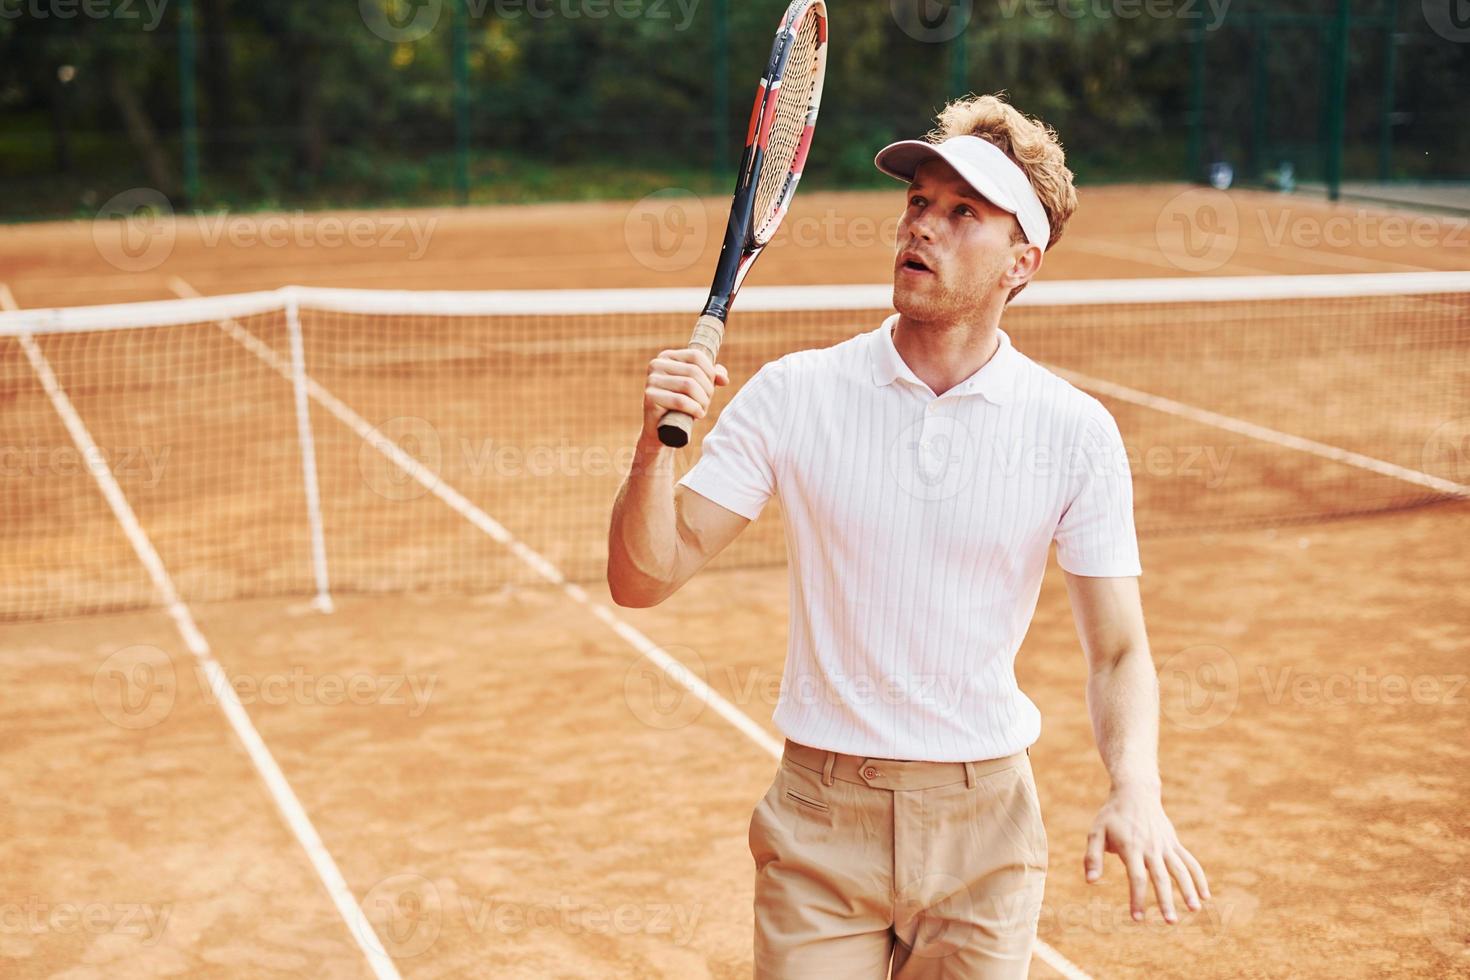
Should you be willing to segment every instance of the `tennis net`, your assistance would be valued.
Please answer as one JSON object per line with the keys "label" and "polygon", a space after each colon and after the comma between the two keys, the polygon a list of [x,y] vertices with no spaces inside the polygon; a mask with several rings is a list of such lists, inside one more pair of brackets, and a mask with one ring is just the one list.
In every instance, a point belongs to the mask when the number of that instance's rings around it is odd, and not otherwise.
{"label": "tennis net", "polygon": [[[630,463],[647,360],[679,342],[704,297],[696,290],[445,293],[285,288],[277,291],[164,302],[0,313],[0,541],[0,619],[36,619],[147,606],[161,600],[138,555],[140,541],[155,553],[185,601],[359,592],[486,591],[558,577],[591,582],[604,574],[609,507]],[[1007,311],[1003,324],[1019,349],[1103,401],[1120,422],[1134,475],[1139,529],[1145,534],[1282,524],[1399,508],[1470,495],[1470,273],[1407,274],[1035,283]],[[888,311],[888,287],[749,288],[742,294],[722,357],[737,385],[763,363],[795,349],[828,345],[876,327]],[[716,568],[780,564],[786,556],[777,503],[716,560]]]}

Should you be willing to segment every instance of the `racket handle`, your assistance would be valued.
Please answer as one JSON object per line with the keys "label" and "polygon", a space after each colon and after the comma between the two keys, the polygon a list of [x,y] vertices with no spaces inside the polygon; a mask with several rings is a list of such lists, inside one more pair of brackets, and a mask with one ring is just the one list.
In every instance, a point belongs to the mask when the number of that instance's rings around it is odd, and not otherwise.
{"label": "racket handle", "polygon": [[[714,315],[706,314],[699,317],[688,347],[702,350],[708,354],[712,363],[716,363],[725,328],[725,322]],[[661,444],[673,448],[682,448],[689,443],[695,421],[691,415],[672,409],[664,415],[660,421],[658,432]]]}

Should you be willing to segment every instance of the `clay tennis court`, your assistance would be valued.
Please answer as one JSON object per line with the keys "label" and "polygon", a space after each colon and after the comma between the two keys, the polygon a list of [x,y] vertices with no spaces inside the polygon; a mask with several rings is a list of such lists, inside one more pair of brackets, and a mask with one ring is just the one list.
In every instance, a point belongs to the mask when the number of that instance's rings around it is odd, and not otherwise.
{"label": "clay tennis court", "polygon": [[[86,470],[7,473],[7,599],[21,611],[73,602],[58,619],[11,615],[0,634],[12,695],[4,700],[2,955],[15,976],[370,976],[377,950],[404,976],[749,976],[752,881],[745,826],[774,769],[772,712],[784,657],[787,590],[775,514],[746,531],[737,554],[655,610],[617,610],[594,571],[616,472],[572,478],[440,463],[463,508],[369,452],[361,435],[314,403],[327,564],[338,573],[331,615],[315,609],[308,552],[289,385],[260,357],[211,324],[36,340],[99,446],[169,451],[157,481],[144,454],[117,480],[182,594],[205,651],[152,603],[155,586]],[[1052,859],[1032,976],[1459,976],[1470,970],[1470,796],[1463,783],[1470,732],[1466,622],[1470,505],[1406,506],[1428,495],[1384,474],[1352,475],[1368,514],[1307,521],[1312,509],[1352,510],[1331,464],[1158,424],[1139,405],[1109,401],[1121,424],[1162,446],[1240,448],[1218,492],[1180,493],[1178,483],[1139,474],[1142,538],[1144,600],[1163,699],[1160,757],[1167,813],[1209,874],[1215,900],[1174,927],[1130,921],[1124,875],[1113,856],[1098,886],[1081,880],[1084,838],[1107,787],[1084,702],[1085,665],[1054,564],[1017,666],[1022,688],[1043,710],[1043,737],[1032,750]],[[638,247],[642,210],[630,203],[296,217],[280,247],[262,239],[269,215],[222,228],[183,218],[166,228],[167,256],[151,268],[123,268],[90,223],[8,227],[0,236],[0,281],[23,310],[310,286],[426,290],[697,286],[707,281],[723,201],[680,210],[682,236],[673,254]],[[428,415],[444,444],[531,446],[567,429],[579,448],[629,444],[638,429],[639,361],[683,339],[687,316],[621,323],[626,350],[576,346],[597,324],[501,320],[455,324],[305,314],[306,357],[316,381],[369,423]],[[1434,455],[1424,433],[1465,432],[1469,312],[1463,295],[1365,324],[1298,307],[1284,322],[1250,306],[1147,380],[1150,393],[1332,444],[1349,439],[1403,467],[1466,483],[1467,457]],[[1043,277],[1057,280],[1470,270],[1470,237],[1461,221],[1240,193],[1202,201],[1232,231],[1229,251],[1170,245],[1182,187],[1090,189]],[[809,194],[751,280],[754,285],[859,284],[887,278],[892,194]],[[1172,336],[1167,319],[1116,318],[1085,347],[1018,308],[1017,347],[1064,368],[1109,377]],[[737,308],[725,359],[738,383],[776,352],[872,329],[868,319],[826,313],[799,329]],[[3,338],[4,443],[72,445],[20,348]],[[272,783],[223,706],[219,678],[227,678],[283,781]],[[550,587],[485,527],[486,516],[576,580]],[[640,641],[678,660],[741,718],[675,684]],[[367,243],[308,244],[302,231],[332,220],[362,229]],[[404,364],[401,332],[446,354],[431,373]],[[272,352],[290,349],[280,320],[240,320]],[[1350,412],[1355,393],[1399,391],[1398,411]],[[1280,324],[1327,323],[1270,356]],[[496,357],[456,356],[488,332]],[[1347,354],[1328,356],[1344,322]]]}

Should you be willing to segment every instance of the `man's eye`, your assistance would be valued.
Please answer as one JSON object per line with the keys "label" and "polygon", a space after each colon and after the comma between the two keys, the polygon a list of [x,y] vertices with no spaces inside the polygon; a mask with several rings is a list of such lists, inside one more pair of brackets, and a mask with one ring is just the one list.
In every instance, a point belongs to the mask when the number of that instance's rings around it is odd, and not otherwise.
{"label": "man's eye", "polygon": [[965,205],[961,205],[956,210],[957,213],[963,216],[973,216],[975,213],[971,207]]}
{"label": "man's eye", "polygon": [[911,207],[921,207],[927,202],[920,196],[916,195],[911,197],[909,202]]}

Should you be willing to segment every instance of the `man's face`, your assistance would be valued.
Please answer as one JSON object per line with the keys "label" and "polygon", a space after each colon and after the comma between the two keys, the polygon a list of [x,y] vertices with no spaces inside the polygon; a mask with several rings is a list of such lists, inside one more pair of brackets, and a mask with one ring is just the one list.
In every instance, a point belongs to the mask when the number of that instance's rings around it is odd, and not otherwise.
{"label": "man's face", "polygon": [[895,265],[894,308],[913,322],[958,322],[987,306],[1001,285],[1002,278],[1027,247],[1015,216],[993,205],[972,189],[946,161],[931,158],[919,166],[908,192],[907,204],[898,228]]}

